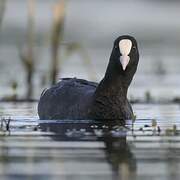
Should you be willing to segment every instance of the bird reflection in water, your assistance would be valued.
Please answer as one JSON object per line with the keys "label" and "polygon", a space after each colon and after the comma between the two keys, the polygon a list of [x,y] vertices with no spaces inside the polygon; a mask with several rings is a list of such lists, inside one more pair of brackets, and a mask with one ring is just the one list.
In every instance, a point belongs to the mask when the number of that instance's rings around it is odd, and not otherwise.
{"label": "bird reflection in water", "polygon": [[[75,122],[73,121],[57,121],[53,122],[52,121],[45,122],[41,121],[39,125],[42,132],[50,132],[49,136],[50,136],[52,140],[57,141],[64,141],[62,142],[71,141],[78,143],[89,142],[103,143],[102,152],[105,155],[103,160],[106,164],[110,165],[110,169],[112,172],[112,179],[117,180],[124,179],[122,180],[136,179],[136,160],[132,153],[129,145],[127,141],[127,128],[123,125],[116,122],[110,123],[106,122],[82,121]],[[95,161],[100,160],[95,157],[94,156]],[[96,149],[98,146],[93,147]],[[91,153],[92,160],[93,159],[92,155]],[[73,149],[72,152],[73,154]]]}
{"label": "bird reflection in water", "polygon": [[123,135],[119,137],[113,137],[113,135],[107,135],[109,136],[105,136],[104,139],[105,147],[106,157],[109,163],[111,164],[114,178],[112,179],[118,179],[127,180],[132,179],[134,180],[136,176],[136,162],[135,158],[132,153],[126,139],[126,135]]}

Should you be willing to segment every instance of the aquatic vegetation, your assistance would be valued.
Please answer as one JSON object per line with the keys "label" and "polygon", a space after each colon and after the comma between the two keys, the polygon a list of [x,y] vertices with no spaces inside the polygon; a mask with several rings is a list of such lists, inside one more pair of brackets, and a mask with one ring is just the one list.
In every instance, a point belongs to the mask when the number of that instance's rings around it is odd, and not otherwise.
{"label": "aquatic vegetation", "polygon": [[136,120],[137,116],[134,114],[133,113],[132,124],[132,132],[134,129],[134,124]]}
{"label": "aquatic vegetation", "polygon": [[4,15],[6,4],[6,0],[1,0],[0,3],[0,27],[2,24],[2,20],[3,22]]}
{"label": "aquatic vegetation", "polygon": [[11,86],[13,93],[12,98],[13,100],[17,100],[17,91],[18,85],[17,81],[12,81]]}
{"label": "aquatic vegetation", "polygon": [[35,70],[35,65],[34,48],[34,41],[35,37],[34,32],[34,28],[35,22],[34,24],[35,14],[35,0],[29,0],[28,3],[28,16],[27,33],[27,38],[26,36],[27,42],[27,46],[25,50],[20,50],[20,59],[22,63],[25,70],[26,76],[26,83],[27,89],[26,96],[27,100],[28,100],[32,99],[34,87],[33,86],[33,78]]}
{"label": "aquatic vegetation", "polygon": [[179,134],[177,127],[178,126],[174,124],[174,125],[171,126],[173,127],[165,129],[165,135],[168,136],[174,136]]}
{"label": "aquatic vegetation", "polygon": [[0,118],[0,133],[2,131],[3,132],[10,131],[10,126],[11,118],[2,118],[4,117]]}
{"label": "aquatic vegetation", "polygon": [[173,125],[173,131],[174,135],[177,135],[178,134],[177,130],[177,126],[175,125]]}
{"label": "aquatic vegetation", "polygon": [[152,123],[152,127],[155,128],[157,127],[157,122],[154,118],[151,122]]}
{"label": "aquatic vegetation", "polygon": [[[58,58],[60,57],[59,50],[61,46],[62,45],[63,45],[62,41],[64,28],[65,8],[65,1],[63,0],[56,4],[55,5],[53,11],[53,21],[51,39],[51,49],[52,61],[52,65],[50,71],[50,80],[52,85],[56,83],[57,81],[57,75],[60,71],[59,66],[60,63],[61,65],[63,61],[63,57],[62,59]],[[91,80],[97,80],[96,73],[95,74],[94,69],[92,66],[90,58],[87,52],[84,48],[83,46],[78,43],[74,42],[66,44],[65,53],[65,58],[66,58],[75,52],[78,52],[82,58],[83,61],[82,62],[86,69],[89,76]]]}
{"label": "aquatic vegetation", "polygon": [[159,125],[157,128],[158,133],[160,134],[161,133],[161,129]]}
{"label": "aquatic vegetation", "polygon": [[151,122],[152,127],[152,131],[154,135],[156,134],[157,122],[154,118]]}
{"label": "aquatic vegetation", "polygon": [[145,99],[146,103],[154,102],[153,101],[153,99],[151,95],[150,91],[147,91],[145,94]]}
{"label": "aquatic vegetation", "polygon": [[12,90],[12,94],[10,94],[6,96],[5,96],[0,100],[8,102],[11,101],[17,101],[18,99],[17,91],[18,85],[17,81],[12,80],[14,81],[10,82],[10,87]]}
{"label": "aquatic vegetation", "polygon": [[157,57],[157,61],[155,61],[154,68],[155,66],[154,70],[157,75],[161,77],[160,78],[162,78],[162,76],[166,74],[166,69],[163,63],[163,61],[164,60],[160,59],[160,56],[159,58],[157,54],[158,59]]}
{"label": "aquatic vegetation", "polygon": [[62,36],[64,27],[65,7],[65,2],[66,1],[62,0],[54,6],[53,13],[53,26],[52,30],[51,45],[52,63],[50,75],[51,77],[51,83],[52,85],[56,83],[56,78],[59,71],[59,53],[60,41],[62,40]]}
{"label": "aquatic vegetation", "polygon": [[176,97],[172,99],[173,104],[174,103],[178,103],[179,105],[180,101],[180,97]]}
{"label": "aquatic vegetation", "polygon": [[133,114],[132,122],[134,123],[135,122],[137,118],[136,114]]}

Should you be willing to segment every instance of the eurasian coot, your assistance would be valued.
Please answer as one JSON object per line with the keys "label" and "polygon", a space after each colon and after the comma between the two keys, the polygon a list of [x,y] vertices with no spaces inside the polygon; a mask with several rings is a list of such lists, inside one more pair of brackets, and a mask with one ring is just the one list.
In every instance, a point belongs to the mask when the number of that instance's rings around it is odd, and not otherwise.
{"label": "eurasian coot", "polygon": [[139,55],[137,43],[133,37],[128,35],[124,35],[119,37],[115,40],[113,49],[110,57],[108,66],[104,77],[99,84],[94,82],[91,82],[86,80],[74,78],[65,78],[50,88],[44,91],[41,96],[38,106],[38,112],[40,119],[64,119],[79,120],[86,119],[105,120],[103,119],[112,120],[124,120],[133,118],[133,113],[132,108],[127,98],[127,94],[128,88],[131,82],[136,71],[139,59]]}

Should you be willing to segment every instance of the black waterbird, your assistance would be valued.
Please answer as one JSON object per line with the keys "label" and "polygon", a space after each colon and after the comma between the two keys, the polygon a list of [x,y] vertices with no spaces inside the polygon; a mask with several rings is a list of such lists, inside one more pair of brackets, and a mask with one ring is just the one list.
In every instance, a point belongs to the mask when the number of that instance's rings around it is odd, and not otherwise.
{"label": "black waterbird", "polygon": [[107,69],[104,78],[99,83],[91,82],[86,80],[74,78],[65,78],[50,88],[44,91],[41,96],[38,106],[38,112],[40,119],[70,119],[79,120],[83,119],[108,120],[124,120],[133,118],[133,111],[131,106],[127,98],[127,94],[128,88],[137,69],[139,59],[139,55],[137,43],[133,37],[128,35],[118,37],[115,41],[114,44]]}

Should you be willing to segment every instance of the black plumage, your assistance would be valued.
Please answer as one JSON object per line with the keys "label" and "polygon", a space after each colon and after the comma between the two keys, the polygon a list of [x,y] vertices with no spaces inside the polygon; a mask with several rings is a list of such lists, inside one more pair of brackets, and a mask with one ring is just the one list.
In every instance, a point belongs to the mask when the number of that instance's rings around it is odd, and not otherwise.
{"label": "black plumage", "polygon": [[[116,119],[120,120],[131,119],[133,116],[133,112],[130,103],[128,102],[127,95],[128,88],[131,82],[136,71],[139,59],[139,54],[136,40],[133,37],[126,35],[118,37],[115,41],[113,49],[110,58],[108,66],[104,77],[99,84],[97,83],[75,78],[67,78],[63,79],[55,85],[48,89],[43,92],[40,99],[38,106],[38,112],[40,119],[90,119],[101,120],[106,119],[111,120]],[[120,44],[121,40],[129,41],[124,43],[123,47],[127,50],[123,50]],[[123,62],[125,58],[126,64],[127,65],[123,66],[124,62]],[[128,53],[126,52],[129,47],[130,51]],[[121,57],[125,57],[123,61]]]}

